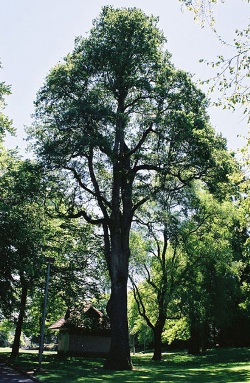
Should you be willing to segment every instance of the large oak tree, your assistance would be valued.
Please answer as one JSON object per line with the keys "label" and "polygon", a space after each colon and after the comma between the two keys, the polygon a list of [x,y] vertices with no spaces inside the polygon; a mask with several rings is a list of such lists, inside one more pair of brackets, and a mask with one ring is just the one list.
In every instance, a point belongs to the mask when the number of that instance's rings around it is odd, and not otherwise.
{"label": "large oak tree", "polygon": [[28,134],[34,139],[34,147],[40,160],[50,170],[59,172],[61,179],[57,186],[65,193],[64,208],[57,207],[58,212],[72,217],[83,217],[90,223],[98,225],[102,228],[105,246],[105,255],[111,282],[111,295],[107,308],[111,323],[112,339],[110,352],[105,365],[109,369],[132,369],[129,347],[127,315],[127,286],[130,251],[129,243],[130,231],[135,212],[161,188],[168,182],[168,176],[175,180],[174,188],[179,189],[194,179],[209,175],[209,169],[218,166],[224,172],[223,161],[216,155],[226,150],[225,140],[215,134],[209,123],[206,111],[207,102],[201,91],[193,84],[189,75],[175,68],[170,61],[170,54],[164,50],[165,38],[157,26],[157,19],[146,15],[139,9],[115,9],[108,6],[103,8],[100,17],[94,21],[89,36],[85,38],[77,38],[73,52],[51,70],[37,96],[35,121]]}

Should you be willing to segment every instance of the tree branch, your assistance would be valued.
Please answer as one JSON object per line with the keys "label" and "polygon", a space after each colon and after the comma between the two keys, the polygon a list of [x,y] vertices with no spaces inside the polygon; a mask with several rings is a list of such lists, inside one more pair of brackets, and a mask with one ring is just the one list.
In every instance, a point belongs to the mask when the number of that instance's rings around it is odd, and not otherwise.
{"label": "tree branch", "polygon": [[149,128],[145,130],[141,138],[135,147],[126,153],[126,156],[129,157],[132,155],[141,148],[147,137],[151,132],[154,132],[153,128],[152,130],[153,123],[153,122],[151,123]]}
{"label": "tree branch", "polygon": [[93,149],[91,149],[90,152],[90,154],[88,158],[88,163],[91,180],[95,190],[95,195],[97,199],[99,206],[102,212],[104,217],[107,222],[109,221],[109,217],[107,211],[107,210],[104,204],[105,204],[110,207],[111,207],[107,200],[101,195],[100,189],[97,181],[95,175],[93,165]]}
{"label": "tree branch", "polygon": [[131,276],[129,276],[129,278],[132,284],[133,288],[133,292],[134,298],[137,304],[138,310],[139,313],[141,317],[143,317],[149,327],[150,327],[153,331],[155,326],[153,324],[150,320],[146,313],[145,305],[144,304],[141,295],[137,286]]}

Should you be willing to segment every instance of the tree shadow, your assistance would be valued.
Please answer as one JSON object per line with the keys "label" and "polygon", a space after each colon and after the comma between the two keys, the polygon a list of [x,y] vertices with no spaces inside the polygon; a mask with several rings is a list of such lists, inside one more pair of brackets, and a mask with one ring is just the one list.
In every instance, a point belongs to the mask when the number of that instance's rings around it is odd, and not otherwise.
{"label": "tree shadow", "polygon": [[[152,355],[137,355],[133,358],[134,366],[134,371],[107,371],[102,368],[104,361],[103,359],[90,359],[75,357],[62,358],[55,354],[47,354],[43,355],[42,371],[36,375],[39,378],[44,382],[51,383],[93,383],[103,381],[118,383],[120,382],[129,383],[153,382],[184,383],[229,383],[250,382],[250,348],[243,349],[222,349],[210,350],[206,355],[198,356],[192,356],[182,352],[165,354],[162,362],[153,362],[151,359]],[[25,353],[20,355],[15,362],[18,366],[27,371],[34,370],[38,362],[38,355]]]}

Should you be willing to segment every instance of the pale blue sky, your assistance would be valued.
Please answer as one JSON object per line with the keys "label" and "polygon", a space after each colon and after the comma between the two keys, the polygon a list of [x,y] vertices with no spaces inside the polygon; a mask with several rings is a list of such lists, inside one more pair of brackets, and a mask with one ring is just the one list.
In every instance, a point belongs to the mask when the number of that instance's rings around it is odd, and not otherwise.
{"label": "pale blue sky", "polygon": [[[168,42],[166,47],[172,54],[172,60],[176,67],[194,73],[196,78],[206,79],[214,74],[212,70],[199,62],[200,57],[213,61],[219,53],[223,53],[230,56],[230,49],[224,50],[209,27],[201,29],[193,20],[193,15],[187,11],[181,12],[181,5],[178,0],[36,0],[0,0],[0,58],[3,68],[0,72],[0,80],[12,85],[12,95],[7,98],[7,106],[5,113],[14,120],[14,125],[17,129],[17,138],[7,137],[6,146],[11,147],[18,146],[23,154],[26,143],[22,140],[25,136],[24,125],[30,125],[33,111],[33,105],[36,95],[50,69],[68,53],[73,49],[75,36],[85,35],[91,27],[93,18],[98,17],[102,6],[110,4],[116,7],[139,7],[148,14],[159,16],[159,27],[163,30]],[[225,4],[215,6],[215,15],[217,19],[217,30],[227,41],[232,42],[234,29],[246,26],[249,13],[249,6],[245,0],[227,0]],[[246,132],[246,119],[244,120],[241,113],[231,113],[213,107],[209,109],[212,125],[228,139],[228,146],[234,150],[245,142],[236,135]]]}

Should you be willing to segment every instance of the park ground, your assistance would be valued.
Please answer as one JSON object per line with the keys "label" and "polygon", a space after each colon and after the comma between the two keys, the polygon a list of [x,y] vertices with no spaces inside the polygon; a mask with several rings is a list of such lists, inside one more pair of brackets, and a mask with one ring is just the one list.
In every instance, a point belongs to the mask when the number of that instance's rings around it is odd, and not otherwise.
{"label": "park ground", "polygon": [[[42,382],[51,383],[92,383],[103,382],[150,383],[154,382],[181,383],[237,383],[250,382],[250,348],[237,348],[222,349],[219,348],[210,350],[205,355],[199,356],[193,356],[189,355],[185,352],[169,352],[165,353],[161,362],[152,362],[152,353],[138,353],[132,356],[134,367],[133,371],[114,372],[106,371],[102,369],[103,359],[91,359],[71,357],[64,358],[58,357],[56,353],[50,352],[45,352],[43,356],[42,371],[34,375]],[[25,351],[21,350],[19,358],[15,361],[15,366],[30,373],[34,372],[37,366],[37,361],[38,357],[37,352]],[[10,349],[4,348],[0,348],[0,360],[9,361]]]}

